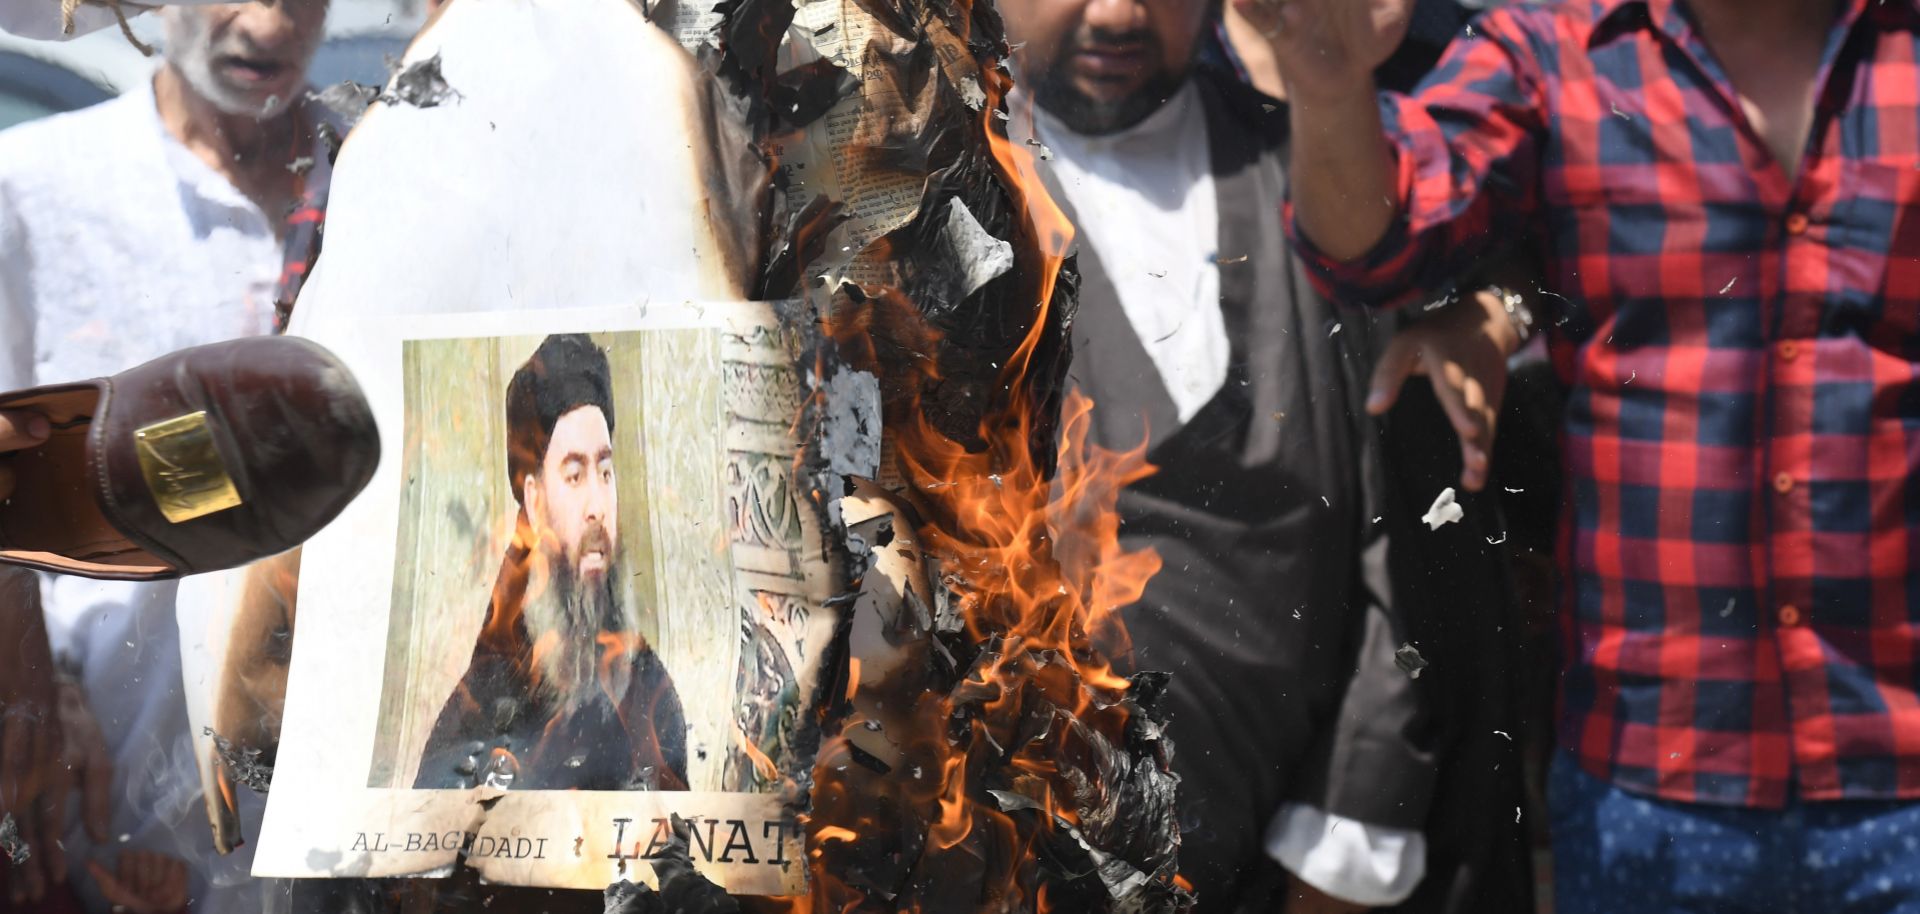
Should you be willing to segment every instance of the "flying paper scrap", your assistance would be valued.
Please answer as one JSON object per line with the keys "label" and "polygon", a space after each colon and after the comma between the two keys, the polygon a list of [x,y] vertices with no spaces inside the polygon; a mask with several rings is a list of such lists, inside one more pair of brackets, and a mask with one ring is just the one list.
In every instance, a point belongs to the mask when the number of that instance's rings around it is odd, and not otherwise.
{"label": "flying paper scrap", "polygon": [[1429,526],[1430,531],[1437,530],[1442,526],[1460,521],[1464,515],[1463,507],[1457,503],[1455,490],[1449,487],[1442,490],[1432,504],[1428,512],[1422,516],[1422,520]]}

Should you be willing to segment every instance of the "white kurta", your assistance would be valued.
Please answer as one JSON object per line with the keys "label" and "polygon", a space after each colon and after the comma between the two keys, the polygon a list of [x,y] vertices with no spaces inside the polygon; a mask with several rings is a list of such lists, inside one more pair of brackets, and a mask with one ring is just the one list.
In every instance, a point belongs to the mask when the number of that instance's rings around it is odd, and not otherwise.
{"label": "white kurta", "polygon": [[[1218,207],[1205,114],[1196,86],[1190,82],[1138,125],[1107,136],[1077,134],[1019,94],[1014,98],[1013,140],[1024,142],[1025,111],[1034,111],[1032,132],[1041,145],[1039,168],[1051,170],[1075,218],[1079,242],[1091,249],[1115,290],[1121,308],[1152,361],[1183,422],[1195,415],[1225,385],[1232,352],[1220,303],[1218,257]],[[1371,825],[1297,803],[1277,809],[1266,843],[1268,853],[1304,881],[1327,894],[1358,904],[1384,907],[1407,899],[1425,873],[1425,841],[1421,832]]]}
{"label": "white kurta", "polygon": [[[176,349],[270,330],[282,253],[270,220],[258,207],[171,137],[161,124],[150,87],[89,109],[45,119],[0,134],[0,390],[110,375]],[[175,619],[175,585],[105,582],[49,575],[42,578],[47,620],[55,652],[78,661],[89,704],[102,726],[114,764],[113,846],[95,849],[77,826],[65,840],[76,861],[92,857],[110,865],[120,847],[151,849],[188,859],[195,873],[194,911],[257,910],[257,906],[231,897],[253,886],[209,887],[209,872],[244,873],[239,861],[214,860],[182,693],[181,656]],[[77,877],[75,887],[90,894],[91,880]],[[106,909],[96,895],[86,899],[97,911]]]}
{"label": "white kurta", "polygon": [[1121,307],[1161,377],[1183,424],[1212,398],[1226,382],[1230,348],[1221,308],[1217,252],[1218,216],[1204,113],[1195,87],[1190,83],[1140,123],[1117,133],[1093,137],[1076,133],[1037,107],[1034,115],[1044,168],[1051,168],[1076,216],[1080,242],[1091,248],[1116,290]]}

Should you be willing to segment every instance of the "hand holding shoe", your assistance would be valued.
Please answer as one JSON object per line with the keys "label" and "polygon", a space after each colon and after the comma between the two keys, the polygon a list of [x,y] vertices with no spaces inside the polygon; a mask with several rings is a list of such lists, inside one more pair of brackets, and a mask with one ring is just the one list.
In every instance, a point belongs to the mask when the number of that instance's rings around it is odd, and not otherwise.
{"label": "hand holding shoe", "polygon": [[[24,449],[44,443],[51,432],[50,422],[43,416],[34,412],[14,410],[0,410],[0,454]],[[13,483],[11,471],[4,459],[0,459],[0,501],[7,499],[11,493]]]}
{"label": "hand holding shoe", "polygon": [[42,444],[7,457],[15,489],[0,505],[0,561],[58,573],[122,580],[157,580],[228,568],[294,548],[333,519],[368,482],[379,460],[378,433],[367,401],[344,364],[307,340],[289,337],[253,337],[181,350],[107,378],[0,393],[0,412],[30,410],[44,416],[49,433]]}

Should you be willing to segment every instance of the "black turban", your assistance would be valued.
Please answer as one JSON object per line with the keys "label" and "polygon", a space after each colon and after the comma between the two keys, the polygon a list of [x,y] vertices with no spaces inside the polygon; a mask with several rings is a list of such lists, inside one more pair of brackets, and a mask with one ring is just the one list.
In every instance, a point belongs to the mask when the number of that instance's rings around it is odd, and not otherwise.
{"label": "black turban", "polygon": [[537,473],[545,456],[555,424],[567,413],[582,406],[595,406],[603,412],[610,432],[616,425],[609,364],[605,353],[586,334],[561,334],[547,337],[526,363],[518,369],[511,380],[506,394],[507,460],[510,487],[517,501],[524,502],[523,483],[528,475]]}

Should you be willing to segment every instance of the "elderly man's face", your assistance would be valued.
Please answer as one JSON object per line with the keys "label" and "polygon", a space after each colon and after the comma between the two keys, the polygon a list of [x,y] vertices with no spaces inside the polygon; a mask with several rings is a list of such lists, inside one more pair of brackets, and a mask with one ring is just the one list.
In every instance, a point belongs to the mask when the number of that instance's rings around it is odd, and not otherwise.
{"label": "elderly man's face", "polygon": [[542,536],[542,543],[558,542],[559,556],[578,581],[603,582],[612,564],[618,544],[617,516],[618,500],[610,429],[601,408],[583,405],[564,414],[555,425],[535,483],[528,488],[530,506],[553,537]]}
{"label": "elderly man's face", "polygon": [[164,9],[166,58],[193,90],[225,113],[265,118],[283,111],[305,84],[305,70],[321,40],[329,0],[279,0],[271,5],[260,2],[204,6],[174,6]]}
{"label": "elderly man's face", "polygon": [[1157,108],[1176,88],[1190,66],[1209,6],[1207,0],[1004,0],[1000,5],[1011,41],[1026,44],[1018,54],[1019,77],[1042,107],[1079,133],[1105,134],[1133,125]]}

